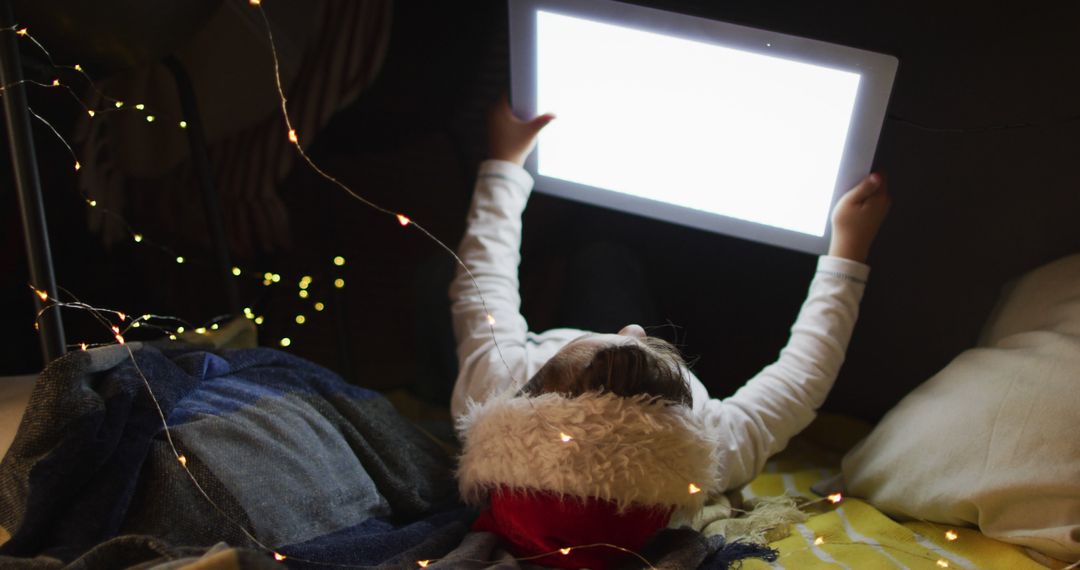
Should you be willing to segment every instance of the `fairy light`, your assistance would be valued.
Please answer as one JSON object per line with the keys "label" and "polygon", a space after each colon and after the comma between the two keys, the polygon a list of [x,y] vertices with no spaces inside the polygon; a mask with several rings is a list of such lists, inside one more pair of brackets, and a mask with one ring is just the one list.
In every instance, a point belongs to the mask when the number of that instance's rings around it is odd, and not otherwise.
{"label": "fairy light", "polygon": [[143,235],[136,232],[133,236],[133,240],[137,243],[141,243],[143,240]]}
{"label": "fairy light", "polygon": [[125,340],[123,336],[118,333],[114,335],[114,337],[118,343],[122,345],[125,344]]}
{"label": "fairy light", "polygon": [[80,347],[82,351],[86,351],[88,347],[87,342],[86,344],[85,342],[80,344]]}
{"label": "fairy light", "polygon": [[87,113],[91,118],[95,117],[96,113],[93,109],[89,109],[88,108]]}
{"label": "fairy light", "polygon": [[177,339],[176,335],[172,334],[169,334],[168,336],[169,340],[173,341],[177,340]]}
{"label": "fairy light", "polygon": [[334,287],[339,289],[344,288],[345,284],[345,283],[344,279],[340,278],[338,278],[334,280]]}
{"label": "fairy light", "polygon": [[243,312],[246,318],[251,319],[253,319],[255,316],[251,308],[249,307],[243,307]]}
{"label": "fairy light", "polygon": [[404,215],[400,214],[396,214],[396,217],[400,225],[404,227],[408,225],[411,221],[409,218]]}
{"label": "fairy light", "polygon": [[305,316],[301,314],[302,315],[298,315],[295,317],[295,321],[298,325],[302,325],[306,323],[306,318]]}
{"label": "fairy light", "polygon": [[298,136],[295,130],[296,129],[289,129],[288,134],[288,140],[292,143],[297,144],[298,142]]}
{"label": "fairy light", "polygon": [[264,317],[260,315],[254,318],[254,321],[256,325],[262,325],[265,321]]}
{"label": "fairy light", "polygon": [[240,268],[233,266],[231,270],[232,275],[236,276],[240,276],[242,272]]}
{"label": "fairy light", "polygon": [[275,283],[280,282],[281,278],[280,274],[275,273],[271,275],[270,280]]}
{"label": "fairy light", "polygon": [[73,67],[74,70],[81,72],[83,71],[83,69],[80,64],[75,64]]}
{"label": "fairy light", "polygon": [[275,552],[274,551],[273,556],[275,560],[280,562],[285,561],[287,557],[279,552]]}
{"label": "fairy light", "polygon": [[958,534],[952,529],[950,529],[945,532],[945,536],[948,541],[952,542],[958,540]]}
{"label": "fairy light", "polygon": [[60,80],[58,79],[54,79],[52,83],[52,86],[55,87],[59,87],[60,85]]}
{"label": "fairy light", "polygon": [[114,102],[114,106],[118,109],[123,107],[125,102],[118,100]]}
{"label": "fairy light", "polygon": [[828,501],[833,504],[837,504],[841,502],[843,498],[841,493],[834,493],[827,496]]}
{"label": "fairy light", "polygon": [[28,29],[24,27],[25,28],[17,29],[16,34],[20,36],[24,36],[24,37],[28,35]]}
{"label": "fairy light", "polygon": [[560,432],[559,437],[560,435],[560,440],[565,443],[568,443],[573,440],[573,437],[569,435],[564,432]]}
{"label": "fairy light", "polygon": [[181,465],[186,468],[187,462],[187,457],[183,455],[179,455],[177,458]]}
{"label": "fairy light", "polygon": [[132,322],[132,327],[135,328],[140,328],[141,324],[141,323],[137,321],[133,323]]}
{"label": "fairy light", "polygon": [[299,290],[298,294],[301,299],[305,299],[308,298],[309,294],[310,293],[306,290],[303,289]]}
{"label": "fairy light", "polygon": [[315,302],[314,305],[314,309],[318,312],[324,311],[325,307],[324,303],[320,302]]}
{"label": "fairy light", "polygon": [[211,325],[210,329],[212,330],[216,330],[220,329],[219,324],[215,323]]}
{"label": "fairy light", "polygon": [[42,302],[44,302],[48,300],[48,292],[44,290],[41,290],[35,289],[35,292]]}
{"label": "fairy light", "polygon": [[494,326],[496,321],[495,320],[492,314],[488,313],[486,316],[487,321],[489,325]]}
{"label": "fairy light", "polygon": [[135,108],[138,110],[143,110],[145,109],[145,105],[141,103],[137,104],[136,103]]}
{"label": "fairy light", "polygon": [[176,332],[177,334],[181,334],[185,332],[185,327],[181,326],[179,326],[178,328],[177,326]]}
{"label": "fairy light", "polygon": [[188,125],[188,124],[185,120],[181,120],[180,122],[179,120],[179,127],[183,129],[186,129]]}
{"label": "fairy light", "polygon": [[88,200],[87,199],[87,204],[91,207],[96,207],[97,205],[97,201],[92,199]]}
{"label": "fairy light", "polygon": [[[417,562],[418,566],[422,568],[426,568],[429,566],[430,562],[429,560],[418,560]],[[257,4],[259,0],[251,0],[252,4]]]}
{"label": "fairy light", "polygon": [[814,545],[820,546],[820,545],[824,544],[825,541],[823,537],[819,536],[820,537],[816,537],[814,541]]}
{"label": "fairy light", "polygon": [[568,547],[566,548],[560,548],[559,551],[562,555],[567,555],[571,552],[572,548]]}
{"label": "fairy light", "polygon": [[950,566],[948,561],[944,559],[938,559],[936,563],[938,567],[947,568]]}
{"label": "fairy light", "polygon": [[250,5],[254,6],[258,6],[261,4],[261,0],[249,0]]}
{"label": "fairy light", "polygon": [[182,256],[177,256],[176,259],[176,263],[178,264],[182,264],[185,262],[185,258]]}
{"label": "fairy light", "polygon": [[693,483],[689,483],[688,488],[689,494],[693,495],[699,493],[703,490],[701,488],[697,486]]}
{"label": "fairy light", "polygon": [[337,256],[333,258],[333,263],[337,266],[341,266],[345,265],[345,261],[344,257],[340,256]]}
{"label": "fairy light", "polygon": [[204,327],[198,327],[200,328],[196,328],[195,331],[196,333],[201,335],[206,333],[207,331],[208,330]]}
{"label": "fairy light", "polygon": [[119,312],[118,310],[117,315],[118,319],[122,322],[126,320],[126,316],[128,316],[123,312]]}
{"label": "fairy light", "polygon": [[153,115],[147,115],[145,118],[147,122],[152,122],[155,120],[155,116]]}
{"label": "fairy light", "polygon": [[286,347],[290,346],[292,342],[290,338],[288,337],[284,337],[280,339],[279,343],[282,347]]}

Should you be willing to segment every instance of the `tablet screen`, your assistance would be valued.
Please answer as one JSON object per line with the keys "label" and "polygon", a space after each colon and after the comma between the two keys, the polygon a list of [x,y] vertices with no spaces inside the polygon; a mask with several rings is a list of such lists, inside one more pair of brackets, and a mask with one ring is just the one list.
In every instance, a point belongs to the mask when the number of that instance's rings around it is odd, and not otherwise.
{"label": "tablet screen", "polygon": [[816,64],[541,10],[536,13],[536,110],[555,113],[558,118],[540,133],[536,154],[536,172],[543,176],[813,236],[824,236],[860,82],[860,74]]}
{"label": "tablet screen", "polygon": [[540,132],[537,148],[524,162],[539,192],[710,231],[812,253],[825,253],[831,236],[828,220],[832,205],[870,171],[899,61],[893,56],[809,38],[611,0],[509,0],[512,99],[515,112],[523,118],[550,111],[558,117]]}

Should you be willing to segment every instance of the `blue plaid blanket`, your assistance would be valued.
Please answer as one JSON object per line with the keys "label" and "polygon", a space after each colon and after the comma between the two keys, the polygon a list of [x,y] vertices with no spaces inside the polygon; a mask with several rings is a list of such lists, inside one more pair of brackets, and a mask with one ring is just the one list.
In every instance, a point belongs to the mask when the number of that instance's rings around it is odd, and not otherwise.
{"label": "blue plaid blanket", "polygon": [[[286,556],[289,567],[307,567],[296,559],[390,568],[416,568],[416,560],[442,556],[458,546],[475,514],[456,503],[452,456],[401,416],[377,393],[350,385],[323,367],[272,349],[213,351],[175,344],[133,343],[71,353],[51,364],[40,377],[15,440],[0,465],[0,567],[59,568],[67,566],[121,568],[156,559],[173,559],[199,552],[222,542],[239,549],[237,568],[282,567],[245,533]],[[176,445],[207,497],[189,479],[169,444],[159,413],[146,388],[149,383]]]}

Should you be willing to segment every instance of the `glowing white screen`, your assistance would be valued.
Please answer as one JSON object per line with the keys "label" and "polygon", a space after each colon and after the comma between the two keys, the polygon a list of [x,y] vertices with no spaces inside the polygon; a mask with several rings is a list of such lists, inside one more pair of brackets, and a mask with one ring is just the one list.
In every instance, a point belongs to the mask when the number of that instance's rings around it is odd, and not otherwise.
{"label": "glowing white screen", "polygon": [[541,132],[537,149],[537,172],[546,176],[816,236],[824,235],[860,78],[859,74],[543,11],[537,13],[537,110],[556,113],[557,119]]}

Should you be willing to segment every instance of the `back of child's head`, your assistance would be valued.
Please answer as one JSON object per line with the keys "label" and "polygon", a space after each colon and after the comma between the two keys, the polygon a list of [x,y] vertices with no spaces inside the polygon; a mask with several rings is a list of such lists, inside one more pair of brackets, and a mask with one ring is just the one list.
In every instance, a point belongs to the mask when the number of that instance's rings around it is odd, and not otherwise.
{"label": "back of child's head", "polygon": [[521,390],[526,396],[534,396],[546,393],[557,393],[567,397],[575,397],[590,392],[606,392],[622,397],[648,396],[674,404],[691,406],[691,393],[684,372],[685,364],[677,348],[660,338],[647,337],[622,344],[613,344],[597,349],[587,345],[579,347],[570,346],[548,361]]}

